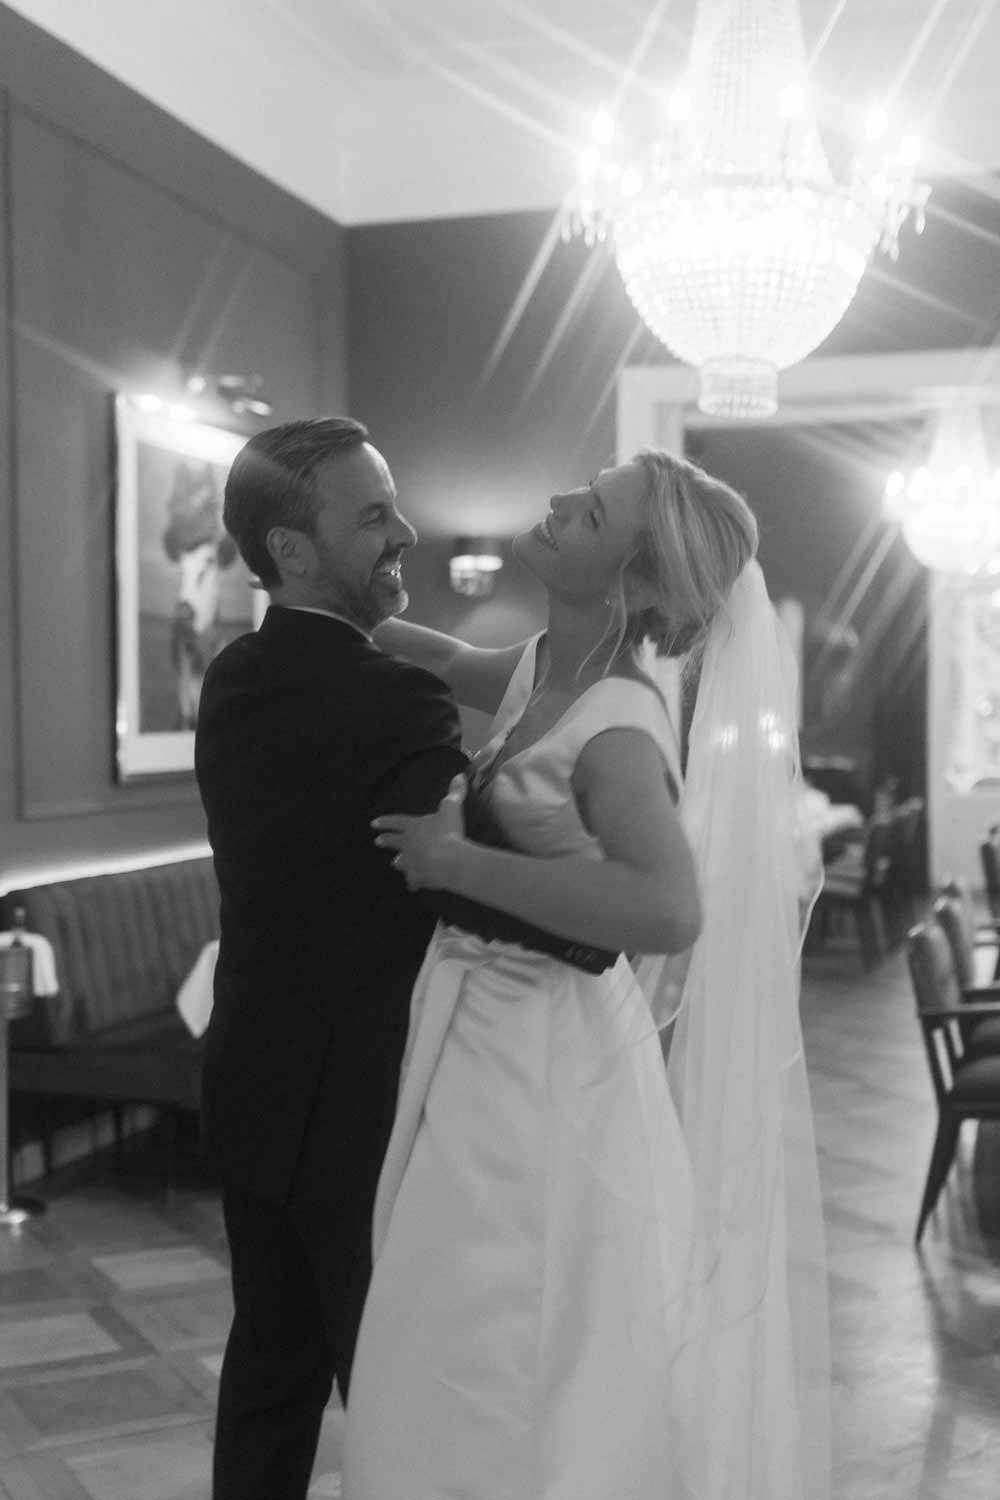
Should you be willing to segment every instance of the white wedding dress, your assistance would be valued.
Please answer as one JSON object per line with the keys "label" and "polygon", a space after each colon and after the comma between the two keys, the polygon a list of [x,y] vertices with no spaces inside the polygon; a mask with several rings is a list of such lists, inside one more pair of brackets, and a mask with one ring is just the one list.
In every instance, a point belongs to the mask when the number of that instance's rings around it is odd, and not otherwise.
{"label": "white wedding dress", "polygon": [[[668,1088],[659,1037],[627,961],[596,977],[556,960],[439,926],[417,982],[396,1121],[380,1184],[375,1217],[375,1264],[349,1391],[344,1477],[347,1500],[679,1500],[688,1493],[681,1471],[682,1394],[671,1390],[684,1337],[694,1207],[687,1156]],[[604,855],[578,814],[569,782],[587,740],[612,727],[634,727],[653,737],[678,785],[677,739],[658,694],[642,683],[612,676],[589,688],[546,735],[484,776],[494,814],[512,845],[535,856]],[[535,650],[531,644],[515,674],[479,763],[487,772],[532,690]]]}

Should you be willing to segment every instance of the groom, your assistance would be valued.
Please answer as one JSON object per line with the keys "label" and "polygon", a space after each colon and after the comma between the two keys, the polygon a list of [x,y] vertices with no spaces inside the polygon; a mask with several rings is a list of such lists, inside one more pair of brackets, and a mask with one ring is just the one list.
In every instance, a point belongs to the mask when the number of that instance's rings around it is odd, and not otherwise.
{"label": "groom", "polygon": [[[238,454],[226,484],[224,521],[248,566],[271,596],[261,630],[235,640],[211,664],[202,689],[196,738],[196,769],[221,893],[221,939],[204,1067],[202,1119],[205,1151],[221,1176],[235,1309],[220,1380],[214,1463],[214,1500],[301,1500],[306,1494],[324,1409],[335,1377],[344,1400],[370,1269],[370,1228],[376,1182],[391,1129],[412,987],[436,918],[375,847],[370,820],[382,812],[431,812],[465,764],[455,704],[438,678],[381,652],[371,641],[372,629],[407,606],[400,561],[417,536],[398,510],[391,472],[360,422],[337,418],[286,424],[255,435]],[[475,931],[565,956],[571,944],[439,892],[434,911]]]}

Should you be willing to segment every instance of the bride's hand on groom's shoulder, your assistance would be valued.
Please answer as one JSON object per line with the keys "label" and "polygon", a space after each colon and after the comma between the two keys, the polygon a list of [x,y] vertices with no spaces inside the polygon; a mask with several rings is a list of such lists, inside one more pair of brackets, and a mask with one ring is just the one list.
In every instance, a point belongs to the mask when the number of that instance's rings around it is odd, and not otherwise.
{"label": "bride's hand on groom's shoulder", "polygon": [[460,774],[452,780],[447,793],[433,814],[422,816],[386,814],[372,820],[371,826],[376,832],[375,842],[378,847],[394,851],[393,866],[400,871],[409,889],[455,889],[457,857],[465,836],[463,808],[466,790],[466,778]]}

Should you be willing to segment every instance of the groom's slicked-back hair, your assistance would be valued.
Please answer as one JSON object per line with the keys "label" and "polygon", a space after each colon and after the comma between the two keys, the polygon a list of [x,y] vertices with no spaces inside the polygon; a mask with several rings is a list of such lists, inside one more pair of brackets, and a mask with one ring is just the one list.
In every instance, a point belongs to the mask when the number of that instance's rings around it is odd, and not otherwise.
{"label": "groom's slicked-back hair", "polygon": [[325,462],[359,448],[369,438],[365,425],[346,416],[289,422],[258,433],[238,452],[226,480],[223,521],[248,567],[266,588],[281,581],[266,544],[267,533],[277,525],[313,534],[317,507],[314,481],[316,470]]}

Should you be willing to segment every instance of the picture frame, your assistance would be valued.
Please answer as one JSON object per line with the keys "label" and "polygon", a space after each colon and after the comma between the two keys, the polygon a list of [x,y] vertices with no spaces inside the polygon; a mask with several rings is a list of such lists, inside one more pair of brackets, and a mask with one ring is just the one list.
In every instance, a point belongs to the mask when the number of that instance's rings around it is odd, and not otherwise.
{"label": "picture frame", "polygon": [[257,588],[221,521],[225,480],[233,459],[247,440],[247,435],[199,422],[193,414],[148,396],[117,395],[114,404],[115,453],[116,771],[118,782],[191,776],[194,766],[194,727],[201,681],[209,661],[229,640],[258,627],[268,598]]}

